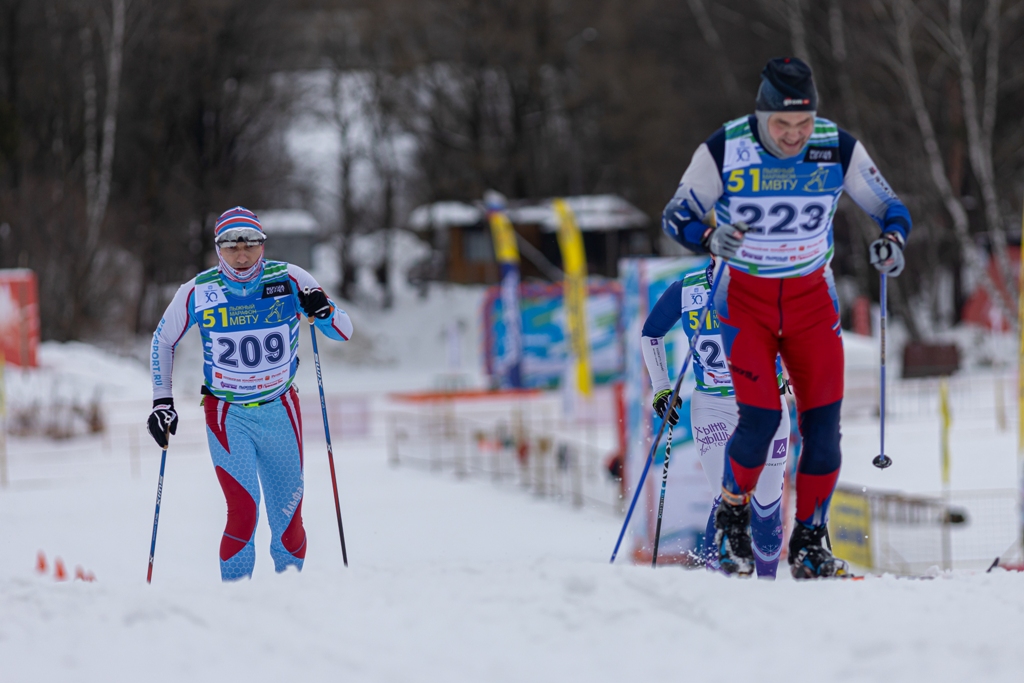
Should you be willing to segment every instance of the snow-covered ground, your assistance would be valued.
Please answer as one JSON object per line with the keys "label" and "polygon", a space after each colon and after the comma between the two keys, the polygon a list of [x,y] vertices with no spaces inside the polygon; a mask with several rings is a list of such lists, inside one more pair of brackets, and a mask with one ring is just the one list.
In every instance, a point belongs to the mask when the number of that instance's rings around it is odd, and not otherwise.
{"label": "snow-covered ground", "polygon": [[[274,575],[267,549],[269,533],[262,519],[257,534],[258,558],[254,580],[224,585],[219,580],[217,553],[225,505],[210,464],[196,394],[198,348],[192,338],[180,355],[174,381],[183,423],[168,455],[153,585],[145,583],[159,452],[138,428],[149,408],[146,366],[81,345],[44,345],[43,363],[84,396],[101,385],[109,422],[108,434],[55,442],[36,437],[8,439],[10,486],[0,491],[0,680],[4,683],[63,681],[535,681],[712,680],[716,679],[886,681],[1020,681],[1024,675],[1024,573],[956,571],[928,581],[886,578],[807,584],[731,580],[702,572],[607,563],[621,519],[601,509],[577,509],[478,479],[390,466],[378,422],[365,438],[336,438],[335,448],[350,567],[343,568],[308,340],[304,339],[299,381],[304,401],[307,487],[303,513],[310,543],[304,572]],[[345,347],[321,342],[328,392],[365,396],[376,411],[392,389],[428,388],[448,367],[443,320],[453,312],[466,318],[463,372],[478,382],[473,292],[440,293],[391,314],[364,315],[356,330],[384,344]],[[869,466],[877,448],[877,422],[866,416],[844,423],[845,481],[879,488],[934,492],[939,489],[938,419],[924,414],[890,421],[890,448],[897,465],[883,473]],[[967,414],[953,422],[954,488],[1014,487],[1014,424],[1001,432],[990,414]],[[95,573],[96,583],[58,582],[34,572],[39,550]],[[9,375],[11,391],[31,391],[42,382]],[[407,341],[396,331],[405,327],[422,332],[419,341]]]}

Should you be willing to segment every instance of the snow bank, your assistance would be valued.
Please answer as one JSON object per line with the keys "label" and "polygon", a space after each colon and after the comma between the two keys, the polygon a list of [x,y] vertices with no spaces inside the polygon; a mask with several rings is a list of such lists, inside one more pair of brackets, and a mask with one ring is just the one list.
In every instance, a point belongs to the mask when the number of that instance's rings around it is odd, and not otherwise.
{"label": "snow bank", "polygon": [[[0,679],[5,683],[52,681],[323,681],[536,681],[711,680],[745,676],[768,682],[800,679],[858,681],[1019,681],[1024,662],[1018,636],[1024,629],[1024,575],[951,573],[926,582],[886,578],[806,584],[731,580],[702,572],[606,564],[621,519],[590,508],[577,511],[490,482],[388,467],[381,437],[334,443],[351,569],[343,569],[320,422],[305,421],[307,487],[303,511],[310,545],[305,572],[274,575],[267,550],[269,533],[262,519],[257,531],[257,562],[254,580],[223,586],[219,580],[217,554],[225,507],[211,464],[194,395],[198,346],[175,372],[183,420],[168,455],[153,586],[144,583],[160,452],[147,440],[135,456],[118,439],[80,438],[58,445],[31,439],[9,439],[11,486],[0,491]],[[453,310],[467,316],[476,297],[470,290],[438,291],[424,302],[362,317],[367,336],[376,335],[393,360],[361,366],[342,356],[345,345],[323,345],[329,389],[379,391],[398,383],[428,382],[432,367],[415,377],[412,368],[444,362],[436,339]],[[869,467],[877,442],[876,424],[866,420],[846,423],[844,480],[880,487],[931,488],[938,481],[937,434],[934,422],[897,420],[890,431],[894,467],[882,473]],[[148,376],[144,363],[119,359],[80,345],[44,346],[44,365],[69,377],[80,377],[133,400],[113,404],[114,418],[135,425],[148,411]],[[1012,477],[1013,436],[976,419],[955,422],[953,474],[957,486],[986,485],[990,476]],[[97,583],[58,583],[33,571],[38,550],[96,573]],[[301,366],[304,401],[316,404],[311,362]]]}
{"label": "snow bank", "polygon": [[[590,511],[575,512],[485,484],[387,467],[381,447],[371,444],[337,449],[351,569],[341,565],[323,443],[307,443],[307,496],[304,511],[311,546],[303,574],[272,575],[263,521],[257,537],[257,568],[254,580],[225,586],[218,581],[216,551],[224,508],[211,466],[200,449],[170,452],[153,585],[144,584],[157,460],[148,454],[138,481],[96,460],[90,474],[45,488],[21,488],[0,492],[0,528],[7,530],[0,566],[0,658],[5,682],[146,680],[151,681],[297,680],[402,681],[532,681],[713,680],[726,675],[774,682],[801,679],[859,681],[1018,681],[1024,662],[1018,635],[1024,627],[1024,576],[1002,572],[974,575],[950,574],[931,581],[880,579],[812,584],[731,580],[699,571],[606,564],[619,520]],[[96,572],[98,583],[59,583],[33,574],[34,555],[40,547]]]}

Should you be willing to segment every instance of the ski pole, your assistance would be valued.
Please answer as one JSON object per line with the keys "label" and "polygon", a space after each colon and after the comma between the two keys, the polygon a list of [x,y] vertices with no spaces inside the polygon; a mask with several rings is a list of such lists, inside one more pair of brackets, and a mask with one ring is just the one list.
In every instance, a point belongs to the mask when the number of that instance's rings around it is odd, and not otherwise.
{"label": "ski pole", "polygon": [[880,275],[880,323],[879,327],[880,333],[880,454],[873,459],[872,464],[876,467],[883,470],[893,464],[892,459],[885,454],[885,412],[886,376],[886,330],[887,308],[887,276],[883,271]]}
{"label": "ski pole", "polygon": [[343,528],[337,482],[325,400],[320,361],[318,352],[317,337],[315,329],[314,318],[310,316],[309,321],[318,384],[323,418],[326,442],[334,495],[340,539],[344,565],[348,568],[347,552]]}
{"label": "ski pole", "polygon": [[[665,457],[656,528],[652,559],[652,568],[656,567],[660,542],[660,537],[666,492],[674,424],[670,424],[666,441]],[[670,415],[674,407],[671,406],[666,412],[666,416]]]}
{"label": "ski pole", "polygon": [[[683,379],[708,314],[711,302],[714,298],[717,291],[725,264],[725,259],[721,259],[716,266],[715,275],[707,301],[702,309],[699,317],[697,330],[691,339],[686,355],[668,403],[669,407],[674,406],[680,391]],[[630,521],[655,453],[665,429],[668,420],[663,420],[652,444],[638,483],[631,503],[610,559],[610,563],[614,563]]]}
{"label": "ski pole", "polygon": [[[167,446],[162,451],[155,507],[155,510],[147,576],[147,583],[151,583],[155,553],[159,517],[162,495],[162,491],[166,459],[167,451]],[[165,440],[169,443],[169,432],[165,432]]]}

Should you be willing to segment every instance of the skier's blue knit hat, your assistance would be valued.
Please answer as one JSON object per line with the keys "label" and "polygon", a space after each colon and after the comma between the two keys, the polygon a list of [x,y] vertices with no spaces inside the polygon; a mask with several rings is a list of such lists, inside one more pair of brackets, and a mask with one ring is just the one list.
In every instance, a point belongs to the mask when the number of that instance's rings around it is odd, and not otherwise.
{"label": "skier's blue knit hat", "polygon": [[762,80],[757,94],[755,110],[766,112],[807,111],[817,111],[818,97],[811,69],[806,63],[795,57],[785,57],[770,59],[762,72]]}

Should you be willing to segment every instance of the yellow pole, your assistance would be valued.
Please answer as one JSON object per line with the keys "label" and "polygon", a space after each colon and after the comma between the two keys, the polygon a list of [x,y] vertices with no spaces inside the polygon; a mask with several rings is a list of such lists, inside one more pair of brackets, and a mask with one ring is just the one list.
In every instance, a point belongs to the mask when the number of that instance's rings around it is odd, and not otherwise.
{"label": "yellow pole", "polygon": [[941,421],[940,443],[941,473],[943,489],[948,490],[950,483],[950,459],[949,436],[951,421],[949,402],[949,386],[947,377],[941,377],[939,385],[940,411]]}
{"label": "yellow pole", "polygon": [[1024,205],[1022,205],[1022,241],[1019,256],[1019,282],[1018,317],[1017,321],[1020,338],[1018,361],[1018,464],[1019,506],[1019,536],[1022,546],[1022,552],[1024,552],[1024,289],[1024,235]]}
{"label": "yellow pole", "polygon": [[[1018,290],[1019,294],[1018,305],[1018,330],[1020,337],[1018,360],[1018,442],[1018,460],[1024,463],[1024,288],[1024,250],[1024,241],[1022,241],[1020,252],[1019,267],[1019,281]],[[1022,231],[1024,231],[1024,210],[1022,210]]]}

